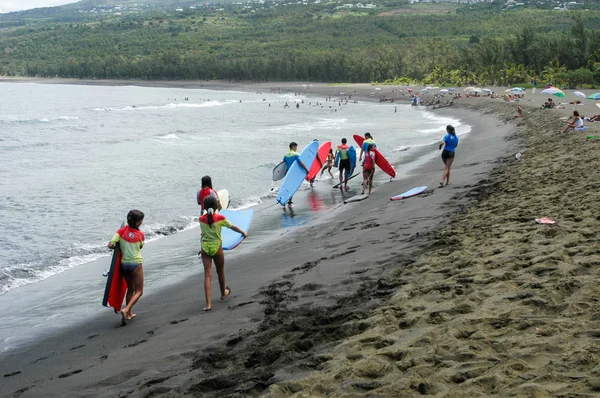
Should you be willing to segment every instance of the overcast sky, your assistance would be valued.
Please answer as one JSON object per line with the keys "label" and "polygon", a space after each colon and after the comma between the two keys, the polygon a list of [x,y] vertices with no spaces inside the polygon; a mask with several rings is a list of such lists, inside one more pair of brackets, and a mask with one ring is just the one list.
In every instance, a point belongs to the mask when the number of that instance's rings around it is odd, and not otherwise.
{"label": "overcast sky", "polygon": [[23,10],[42,7],[48,7],[73,3],[80,0],[0,0],[0,13],[4,13],[14,11]]}

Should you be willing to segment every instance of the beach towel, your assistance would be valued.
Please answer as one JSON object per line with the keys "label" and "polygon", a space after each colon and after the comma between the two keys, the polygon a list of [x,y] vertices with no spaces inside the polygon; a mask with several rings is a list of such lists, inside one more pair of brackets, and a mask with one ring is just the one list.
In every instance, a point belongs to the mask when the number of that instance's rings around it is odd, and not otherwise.
{"label": "beach towel", "polygon": [[588,126],[584,126],[576,128],[573,130],[584,131],[582,130],[586,130],[590,127]]}
{"label": "beach towel", "polygon": [[552,225],[557,223],[553,220],[547,217],[543,217],[541,218],[535,219],[536,222],[542,224],[548,224]]}

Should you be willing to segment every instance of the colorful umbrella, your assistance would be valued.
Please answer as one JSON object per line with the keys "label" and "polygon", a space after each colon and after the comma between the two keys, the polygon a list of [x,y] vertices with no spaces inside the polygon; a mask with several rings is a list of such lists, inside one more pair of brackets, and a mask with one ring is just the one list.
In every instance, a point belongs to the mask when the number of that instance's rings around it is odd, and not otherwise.
{"label": "colorful umbrella", "polygon": [[468,92],[469,91],[473,91],[477,89],[474,87],[467,87],[463,89],[465,90],[464,91]]}
{"label": "colorful umbrella", "polygon": [[512,88],[511,87],[510,92],[517,93],[519,94],[524,92],[525,90],[523,88],[515,87],[516,88]]}
{"label": "colorful umbrella", "polygon": [[592,94],[587,97],[589,99],[600,100],[600,92]]}
{"label": "colorful umbrella", "polygon": [[554,95],[558,97],[565,97],[565,96],[564,92],[559,89],[555,87],[549,87],[551,88],[547,88],[542,91],[541,94]]}
{"label": "colorful umbrella", "polygon": [[586,98],[586,96],[583,92],[577,91],[576,91],[571,94],[577,97],[584,98]]}

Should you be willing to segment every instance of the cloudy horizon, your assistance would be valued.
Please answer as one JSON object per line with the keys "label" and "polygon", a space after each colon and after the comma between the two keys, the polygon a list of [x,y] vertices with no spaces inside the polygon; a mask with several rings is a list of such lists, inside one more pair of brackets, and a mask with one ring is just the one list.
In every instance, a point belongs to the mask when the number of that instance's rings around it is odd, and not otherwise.
{"label": "cloudy horizon", "polygon": [[68,4],[76,2],[80,0],[0,0],[0,13],[6,13],[16,11],[26,10],[36,8],[46,7],[50,7]]}

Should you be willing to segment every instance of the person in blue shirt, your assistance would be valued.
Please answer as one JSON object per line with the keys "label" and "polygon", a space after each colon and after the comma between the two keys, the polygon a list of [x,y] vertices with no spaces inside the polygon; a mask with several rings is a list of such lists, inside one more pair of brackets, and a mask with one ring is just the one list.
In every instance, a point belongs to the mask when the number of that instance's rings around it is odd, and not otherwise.
{"label": "person in blue shirt", "polygon": [[[292,141],[289,145],[289,150],[284,156],[283,160],[286,162],[287,168],[289,170],[293,164],[296,160],[298,163],[306,172],[308,174],[309,170],[300,159],[299,153],[297,152],[298,144]],[[288,207],[291,208],[293,203],[292,202],[293,196],[288,202]]]}
{"label": "person in blue shirt", "polygon": [[444,163],[445,167],[442,178],[440,183],[440,187],[444,187],[444,181],[447,180],[445,185],[449,185],[450,171],[451,167],[455,157],[455,150],[458,145],[459,139],[456,135],[455,129],[451,124],[446,127],[447,134],[444,136],[442,141],[439,146],[439,150],[444,149],[441,156]]}

